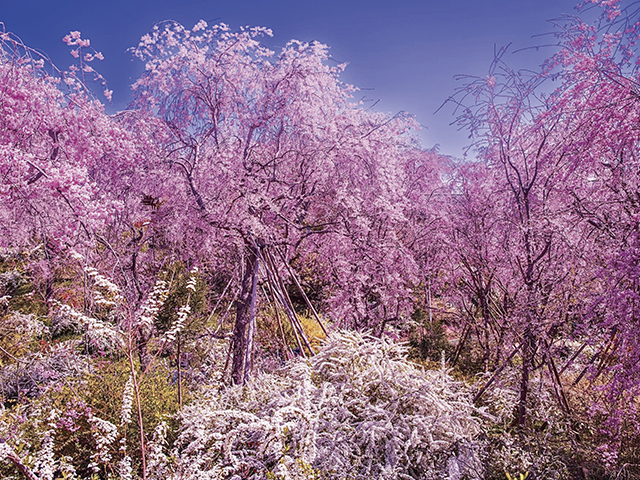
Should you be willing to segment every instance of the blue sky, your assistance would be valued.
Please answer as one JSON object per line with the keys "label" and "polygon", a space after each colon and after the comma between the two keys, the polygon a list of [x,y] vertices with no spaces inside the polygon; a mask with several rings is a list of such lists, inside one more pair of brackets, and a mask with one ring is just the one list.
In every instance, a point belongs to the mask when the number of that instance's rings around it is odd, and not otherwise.
{"label": "blue sky", "polygon": [[[126,52],[157,22],[171,18],[191,28],[200,18],[212,23],[224,22],[233,27],[244,25],[263,26],[273,29],[275,37],[269,45],[277,48],[293,38],[304,41],[316,40],[329,45],[336,61],[350,63],[341,79],[361,88],[360,96],[373,102],[379,99],[376,110],[393,113],[403,110],[412,113],[425,128],[420,134],[426,148],[439,144],[441,153],[459,156],[468,140],[466,134],[449,125],[453,120],[451,107],[433,114],[458,85],[453,77],[458,74],[486,75],[495,48],[511,43],[513,49],[544,43],[545,39],[531,37],[553,30],[547,20],[575,12],[573,7],[579,0],[368,0],[180,0],[0,0],[0,20],[7,30],[17,35],[29,46],[44,51],[60,67],[65,67],[73,61],[61,39],[71,30],[80,30],[84,38],[89,38],[94,48],[105,55],[105,60],[94,66],[105,76],[114,93],[109,112],[123,109],[129,101],[129,86],[143,67]],[[512,55],[515,64],[536,66],[545,57],[543,53],[530,52]]]}

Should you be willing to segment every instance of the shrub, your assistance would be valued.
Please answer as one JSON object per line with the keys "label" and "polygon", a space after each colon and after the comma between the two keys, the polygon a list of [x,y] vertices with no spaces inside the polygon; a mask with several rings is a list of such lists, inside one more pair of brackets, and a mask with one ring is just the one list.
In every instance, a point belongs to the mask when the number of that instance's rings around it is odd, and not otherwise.
{"label": "shrub", "polygon": [[175,461],[162,467],[164,478],[258,478],[291,479],[300,478],[352,479],[452,478],[483,478],[479,456],[483,444],[477,439],[481,429],[466,389],[451,378],[445,370],[424,372],[407,360],[406,349],[391,342],[353,333],[339,333],[330,335],[321,351],[311,359],[293,361],[277,373],[260,375],[245,387],[231,387],[225,390],[211,389],[198,401],[184,408],[180,414],[181,425],[177,442],[171,454]]}
{"label": "shrub", "polygon": [[[578,419],[588,417],[583,413],[578,414],[576,406],[585,401],[584,395],[579,399],[576,390],[567,391],[570,410],[566,411],[561,405],[553,382],[546,367],[538,368],[530,378],[530,393],[527,398],[527,410],[529,414],[524,428],[518,428],[517,421],[520,373],[516,365],[505,369],[481,398],[489,413],[496,417],[485,416],[485,429],[487,433],[488,446],[484,460],[487,469],[486,480],[503,480],[508,472],[514,478],[528,473],[528,478],[539,478],[561,480],[577,478],[616,478],[615,475],[608,476],[600,469],[596,460],[594,439],[590,431],[594,428]],[[488,373],[476,384],[479,389],[492,374]]]}

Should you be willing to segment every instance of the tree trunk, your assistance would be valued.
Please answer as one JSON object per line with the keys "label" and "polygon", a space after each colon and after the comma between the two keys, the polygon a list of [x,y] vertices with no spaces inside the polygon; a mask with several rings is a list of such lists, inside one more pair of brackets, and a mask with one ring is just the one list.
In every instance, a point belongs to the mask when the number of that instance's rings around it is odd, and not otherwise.
{"label": "tree trunk", "polygon": [[518,416],[517,420],[518,424],[518,428],[521,434],[524,430],[526,425],[527,409],[526,404],[527,400],[530,374],[533,368],[533,360],[535,352],[535,340],[533,335],[527,327],[524,341],[522,355],[522,365],[520,387],[518,407]]}
{"label": "tree trunk", "polygon": [[236,307],[236,320],[234,328],[233,341],[233,354],[231,378],[233,384],[238,385],[243,385],[246,381],[248,372],[251,366],[252,360],[252,337],[255,329],[251,327],[252,322],[255,321],[255,303],[256,289],[258,277],[258,253],[255,247],[247,245],[245,264],[241,286],[241,291]]}

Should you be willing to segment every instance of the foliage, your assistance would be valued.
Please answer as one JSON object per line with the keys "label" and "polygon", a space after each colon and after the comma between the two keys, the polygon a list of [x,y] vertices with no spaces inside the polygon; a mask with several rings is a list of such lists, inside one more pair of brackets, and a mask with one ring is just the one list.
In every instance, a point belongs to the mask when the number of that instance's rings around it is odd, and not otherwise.
{"label": "foliage", "polygon": [[[333,333],[317,355],[306,361],[297,360],[276,373],[259,375],[247,386],[207,392],[205,397],[186,407],[180,414],[181,423],[176,448],[170,453],[175,463],[168,466],[172,472],[163,478],[226,478],[235,475],[262,479],[270,471],[270,478],[400,478],[419,476],[423,478],[482,478],[482,468],[479,460],[482,444],[477,438],[480,428],[467,390],[444,371],[423,372],[407,361],[404,349],[390,342],[352,333]],[[305,476],[305,470],[315,472],[311,477]]]}
{"label": "foliage", "polygon": [[[47,437],[51,442],[51,460],[54,471],[74,471],[78,478],[90,478],[94,472],[115,472],[124,455],[129,455],[135,468],[139,469],[140,462],[137,425],[122,422],[123,396],[130,370],[126,361],[115,363],[102,361],[92,365],[91,371],[76,373],[75,378],[63,370],[57,370],[57,378],[51,379],[45,390],[41,382],[39,394],[32,402],[20,404],[13,409],[5,411],[2,420],[2,434],[4,439],[16,447],[22,456],[26,455],[25,462],[37,468],[37,459],[42,457]],[[177,393],[169,371],[163,367],[159,367],[141,383],[140,394],[143,404],[143,421],[146,429],[153,431],[162,421],[175,426],[170,417],[178,410]],[[127,445],[127,450],[123,452],[122,445]],[[34,368],[32,374],[37,375],[38,370]],[[8,470],[3,475],[11,475]],[[88,359],[83,359],[87,365]]]}
{"label": "foliage", "polygon": [[[459,123],[473,135],[477,159],[460,162],[420,148],[411,132],[416,123],[406,114],[379,114],[352,100],[355,88],[339,80],[344,66],[330,66],[328,46],[292,41],[275,53],[264,45],[269,29],[197,23],[191,30],[171,21],[156,25],[132,51],[145,65],[130,109],[109,117],[86,85],[91,76],[107,87],[89,63],[102,57],[78,31],[63,38],[76,62],[63,72],[4,30],[0,35],[0,378],[5,409],[0,424],[0,452],[14,465],[1,467],[3,476],[55,477],[234,478],[519,478],[632,478],[638,459],[640,379],[639,301],[640,297],[640,216],[638,12],[613,0],[584,2],[602,15],[564,18],[556,21],[557,48],[537,72],[513,71],[500,49],[486,77],[469,77],[454,97]],[[445,370],[421,372],[389,338],[408,339],[415,359],[433,367],[442,354],[471,387],[453,381]],[[346,327],[372,334],[324,332]]]}
{"label": "foliage", "polygon": [[453,353],[453,349],[447,337],[444,329],[443,320],[440,316],[430,319],[428,313],[421,308],[417,308],[413,313],[411,317],[413,324],[409,335],[410,357],[416,360],[424,360],[432,362],[437,362],[441,359],[443,355],[450,358]]}

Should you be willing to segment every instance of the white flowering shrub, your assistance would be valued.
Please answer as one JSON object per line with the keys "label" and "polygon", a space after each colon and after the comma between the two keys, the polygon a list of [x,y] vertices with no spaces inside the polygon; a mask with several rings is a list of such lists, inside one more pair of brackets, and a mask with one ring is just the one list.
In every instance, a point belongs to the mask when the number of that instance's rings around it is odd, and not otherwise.
{"label": "white flowering shrub", "polygon": [[140,310],[138,317],[138,323],[141,328],[152,328],[154,321],[163,305],[169,293],[169,284],[163,280],[157,280],[151,292],[147,297]]}
{"label": "white flowering shrub", "polygon": [[0,330],[4,335],[5,331],[24,336],[38,338],[49,335],[50,329],[38,318],[32,314],[25,314],[15,311],[3,318],[1,323]]}
{"label": "white flowering shrub", "polygon": [[224,367],[227,359],[229,347],[228,340],[224,339],[216,338],[210,335],[204,336],[204,335],[191,341],[189,346],[193,353],[191,357],[187,357],[189,364],[183,371],[183,379],[188,382],[190,388],[197,390],[202,385],[216,384],[224,382]]}
{"label": "white flowering shrub", "polygon": [[182,409],[179,436],[169,457],[175,459],[171,465],[157,465],[162,456],[157,453],[155,471],[162,471],[162,478],[185,479],[296,479],[300,478],[355,479],[433,479],[448,478],[454,480],[482,478],[480,428],[467,389],[448,375],[446,371],[423,371],[407,360],[405,349],[388,341],[354,333],[336,333],[329,337],[320,353],[311,359],[294,361],[278,373],[258,375],[247,387],[232,387],[219,392],[212,389],[199,401]]}
{"label": "white flowering shrub", "polygon": [[92,462],[88,465],[96,473],[100,473],[99,465],[104,464],[108,465],[112,458],[112,453],[111,448],[118,436],[118,430],[117,426],[107,420],[91,415],[88,420],[92,427],[91,433],[95,441],[95,450],[91,457]]}
{"label": "white flowering shrub", "polygon": [[106,353],[120,352],[124,345],[124,339],[116,325],[85,314],[66,304],[62,304],[54,300],[50,303],[57,307],[55,316],[59,325],[65,325],[66,329],[84,330],[83,342],[94,349]]}
{"label": "white flowering shrub", "polygon": [[36,397],[51,386],[59,384],[59,382],[73,378],[80,378],[90,370],[89,362],[75,351],[73,342],[55,344],[46,352],[33,352],[23,355],[19,361],[0,368],[0,390],[4,401]]}
{"label": "white flowering shrub", "polygon": [[0,274],[0,295],[10,294],[19,287],[26,282],[23,274],[17,270],[10,270]]}
{"label": "white flowering shrub", "polygon": [[54,452],[54,436],[59,413],[55,410],[51,410],[47,423],[47,429],[42,436],[42,444],[35,461],[35,469],[38,475],[41,480],[53,480],[55,472],[58,467]]}

